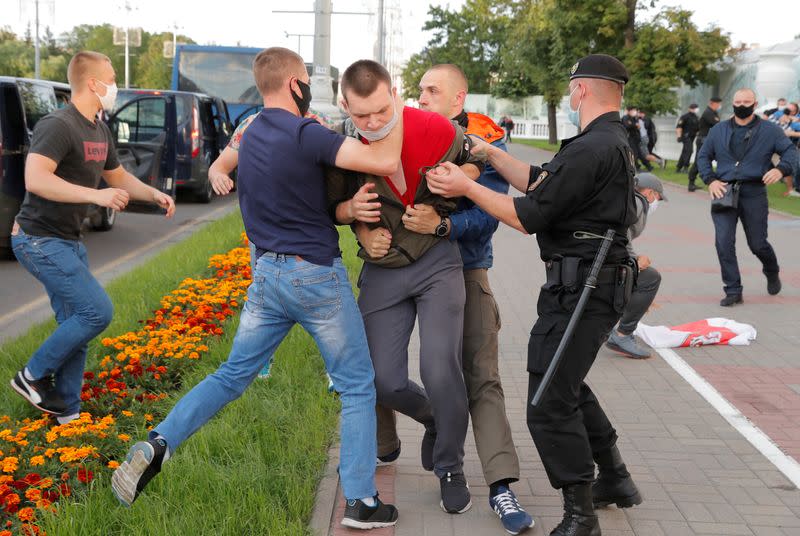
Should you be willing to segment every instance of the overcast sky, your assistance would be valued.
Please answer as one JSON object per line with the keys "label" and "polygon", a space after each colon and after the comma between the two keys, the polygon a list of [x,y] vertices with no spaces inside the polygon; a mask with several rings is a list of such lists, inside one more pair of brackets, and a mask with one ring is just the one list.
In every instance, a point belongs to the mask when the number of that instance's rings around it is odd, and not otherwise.
{"label": "overcast sky", "polygon": [[[314,18],[313,14],[283,14],[272,12],[280,9],[312,10],[314,0],[233,0],[209,3],[198,0],[131,0],[132,12],[128,15],[121,7],[125,2],[118,0],[40,0],[41,26],[50,25],[56,35],[80,24],[99,24],[107,22],[117,25],[141,26],[149,32],[168,31],[177,23],[179,32],[202,44],[236,45],[262,47],[278,45],[297,49],[298,37],[284,34],[313,34]],[[748,4],[732,2],[728,0],[661,0],[659,5],[681,5],[695,12],[694,21],[702,29],[715,22],[731,35],[733,42],[759,43],[763,46],[791,40],[800,31],[800,27],[789,23],[794,17],[795,4],[787,0],[764,0]],[[358,15],[335,15],[333,19],[331,63],[341,68],[360,58],[371,57],[377,28],[374,17]],[[428,4],[434,4],[458,8],[465,0],[436,1],[418,0],[385,0],[387,5],[401,6],[392,13],[400,17],[402,32],[397,36],[404,60],[425,45],[430,36],[420,30],[427,17]],[[35,0],[0,0],[2,15],[0,25],[9,25],[19,34],[24,33],[27,22],[33,18]],[[334,11],[375,11],[378,0],[335,0]],[[312,38],[300,37],[300,52],[308,62],[313,58]],[[210,7],[198,9],[202,5]]]}

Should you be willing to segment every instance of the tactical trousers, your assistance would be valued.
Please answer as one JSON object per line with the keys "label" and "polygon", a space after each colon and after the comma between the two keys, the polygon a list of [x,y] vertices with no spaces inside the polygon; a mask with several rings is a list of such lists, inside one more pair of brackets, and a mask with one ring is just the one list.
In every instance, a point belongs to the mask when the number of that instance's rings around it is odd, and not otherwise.
{"label": "tactical trousers", "polygon": [[698,136],[695,141],[696,148],[695,155],[695,161],[691,165],[688,172],[688,184],[694,184],[696,180],[698,173],[697,162],[697,158],[704,142],[705,137]]}
{"label": "tactical trousers", "polygon": [[690,165],[691,158],[693,151],[693,138],[685,135],[682,139],[682,151],[678,160],[676,168],[679,169],[688,169]]}
{"label": "tactical trousers", "polygon": [[558,346],[579,298],[580,292],[569,293],[562,290],[541,290],[537,306],[539,317],[531,332],[528,354],[529,383],[527,409],[527,421],[529,429],[552,486],[558,489],[570,484],[592,482],[594,478],[593,454],[609,450],[616,442],[616,432],[589,386],[584,381],[595,359],[599,349],[620,317],[622,308],[614,305],[615,283],[599,284],[590,297],[570,343],[548,389],[537,407],[530,406],[530,402]]}

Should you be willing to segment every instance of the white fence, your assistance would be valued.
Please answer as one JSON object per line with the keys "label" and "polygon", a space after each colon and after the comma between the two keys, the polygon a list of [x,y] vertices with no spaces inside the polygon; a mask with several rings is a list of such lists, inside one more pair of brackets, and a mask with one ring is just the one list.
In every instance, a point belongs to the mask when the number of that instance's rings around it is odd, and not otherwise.
{"label": "white fence", "polygon": [[[512,139],[515,137],[523,139],[548,139],[549,135],[548,124],[546,120],[534,120],[514,119],[514,128],[512,134]],[[557,121],[557,133],[558,139],[561,139],[573,136],[577,133],[577,129],[570,123],[566,121]]]}
{"label": "white fence", "polygon": [[[677,160],[683,146],[676,141],[675,128],[677,116],[659,116],[654,119],[658,135],[655,152],[661,156],[670,160]],[[516,137],[522,139],[548,139],[549,135],[547,120],[534,120],[514,119],[515,123],[512,138]],[[576,135],[578,130],[570,123],[560,119],[557,123],[557,132],[559,140]]]}

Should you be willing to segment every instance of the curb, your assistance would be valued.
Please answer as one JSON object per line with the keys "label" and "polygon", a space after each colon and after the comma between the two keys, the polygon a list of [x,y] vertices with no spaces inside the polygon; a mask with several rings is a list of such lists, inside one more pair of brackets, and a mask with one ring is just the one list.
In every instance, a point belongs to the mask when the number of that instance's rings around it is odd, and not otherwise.
{"label": "curb", "polygon": [[337,442],[328,449],[328,461],[321,479],[317,488],[314,507],[312,511],[311,519],[309,525],[311,532],[314,536],[329,536],[340,490],[339,481],[339,475],[337,470],[339,462],[339,445]]}

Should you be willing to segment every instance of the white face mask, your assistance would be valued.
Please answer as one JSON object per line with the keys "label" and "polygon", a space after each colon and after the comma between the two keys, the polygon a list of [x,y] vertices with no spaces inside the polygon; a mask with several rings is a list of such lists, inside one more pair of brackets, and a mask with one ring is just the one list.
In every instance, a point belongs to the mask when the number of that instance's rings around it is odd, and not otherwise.
{"label": "white face mask", "polygon": [[373,142],[381,140],[389,134],[396,124],[399,118],[397,110],[395,105],[392,118],[381,128],[377,130],[362,130],[357,127],[353,121],[353,125],[357,133],[369,142]]}
{"label": "white face mask", "polygon": [[96,92],[94,92],[98,98],[103,109],[106,113],[110,113],[113,109],[117,95],[118,89],[115,83],[108,85],[98,80],[96,80],[106,88],[106,93],[103,97]]}
{"label": "white face mask", "polygon": [[661,200],[657,199],[650,203],[649,202],[648,214],[651,214],[655,212],[659,206],[660,201]]}

